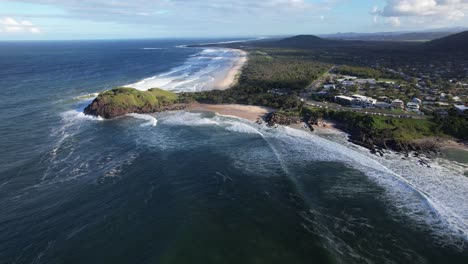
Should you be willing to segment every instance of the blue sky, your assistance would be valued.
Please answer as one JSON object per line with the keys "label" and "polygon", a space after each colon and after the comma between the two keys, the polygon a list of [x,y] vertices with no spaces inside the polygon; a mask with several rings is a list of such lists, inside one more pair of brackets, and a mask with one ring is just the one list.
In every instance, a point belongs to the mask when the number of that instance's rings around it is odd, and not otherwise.
{"label": "blue sky", "polygon": [[225,0],[45,0],[0,0],[0,40],[23,39],[105,39],[128,38],[158,38],[179,37],[183,38],[255,36],[334,33],[339,32],[371,32],[416,30],[432,28],[464,26],[468,25],[468,0],[265,0],[261,1],[245,0],[229,1]]}

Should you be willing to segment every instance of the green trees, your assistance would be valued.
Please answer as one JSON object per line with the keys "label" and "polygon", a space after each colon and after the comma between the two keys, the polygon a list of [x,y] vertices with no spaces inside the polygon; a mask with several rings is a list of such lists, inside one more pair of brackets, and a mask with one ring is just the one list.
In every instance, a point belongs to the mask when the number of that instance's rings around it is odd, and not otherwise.
{"label": "green trees", "polygon": [[249,51],[249,61],[243,70],[237,84],[230,89],[222,91],[213,91],[180,95],[183,100],[192,99],[200,102],[220,104],[223,103],[236,103],[252,105],[259,105],[288,110],[299,111],[302,104],[296,95],[325,72],[332,66],[328,64],[319,62],[306,56],[302,51],[281,49],[257,49]]}

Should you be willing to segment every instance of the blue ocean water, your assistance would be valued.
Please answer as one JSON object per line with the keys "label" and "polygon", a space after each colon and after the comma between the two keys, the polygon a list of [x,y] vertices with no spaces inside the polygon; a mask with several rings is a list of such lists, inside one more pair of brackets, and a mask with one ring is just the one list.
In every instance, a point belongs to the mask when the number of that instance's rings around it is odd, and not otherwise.
{"label": "blue ocean water", "polygon": [[243,120],[202,112],[179,112],[127,116],[110,121],[86,116],[80,112],[96,93],[116,86],[129,85],[144,89],[146,85],[157,85],[174,91],[191,91],[203,89],[228,67],[236,55],[234,51],[188,48],[183,45],[224,40],[140,40],[136,41],[23,42],[1,42],[0,50],[0,263],[467,263],[468,179],[463,175],[466,165],[443,160],[434,161],[432,168],[423,167],[413,160],[390,155],[385,158],[374,157],[359,147],[349,144],[341,133],[318,135],[288,128],[269,128]]}

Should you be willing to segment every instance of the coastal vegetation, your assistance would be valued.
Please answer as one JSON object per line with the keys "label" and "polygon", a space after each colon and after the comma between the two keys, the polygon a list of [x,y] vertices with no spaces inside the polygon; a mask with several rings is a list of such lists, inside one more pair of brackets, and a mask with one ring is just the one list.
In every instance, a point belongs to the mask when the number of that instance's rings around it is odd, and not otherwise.
{"label": "coastal vegetation", "polygon": [[274,49],[254,49],[249,51],[249,62],[244,68],[236,85],[230,89],[222,91],[211,91],[196,93],[190,93],[180,94],[181,100],[216,104],[227,103],[235,103],[251,105],[258,105],[282,109],[299,109],[301,102],[297,99],[297,95],[302,91],[311,83],[330,69],[331,65],[329,64],[316,61],[306,56],[302,51],[296,50]]}
{"label": "coastal vegetation", "polygon": [[308,107],[304,107],[301,113],[304,119],[311,123],[315,123],[322,118],[335,121],[339,127],[349,133],[356,143],[372,148],[375,146],[382,148],[389,148],[402,151],[417,150],[435,151],[437,147],[433,143],[423,142],[423,144],[416,143],[419,139],[436,137],[443,138],[453,137],[465,140],[468,140],[468,122],[465,118],[455,115],[443,118],[439,117],[435,117],[428,119],[396,118],[374,115],[369,115],[347,111],[340,111],[325,109]]}
{"label": "coastal vegetation", "polygon": [[112,118],[129,113],[148,113],[161,111],[166,109],[166,107],[174,107],[174,104],[178,102],[178,96],[174,93],[155,88],[144,91],[137,90],[133,88],[119,87],[100,93],[92,103],[84,109],[85,114],[100,116],[106,118]]}
{"label": "coastal vegetation", "polygon": [[363,78],[384,79],[400,79],[402,75],[400,75],[390,72],[378,69],[366,67],[353,66],[345,65],[341,65],[334,68],[334,73],[338,74],[355,76]]}

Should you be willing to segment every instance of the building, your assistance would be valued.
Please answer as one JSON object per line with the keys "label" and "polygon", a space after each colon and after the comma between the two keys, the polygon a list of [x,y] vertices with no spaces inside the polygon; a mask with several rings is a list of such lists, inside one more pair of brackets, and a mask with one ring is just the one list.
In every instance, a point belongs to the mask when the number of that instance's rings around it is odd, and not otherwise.
{"label": "building", "polygon": [[336,86],[332,84],[327,84],[322,87],[326,90],[327,90],[334,89],[332,90],[336,89]]}
{"label": "building", "polygon": [[335,102],[339,104],[348,106],[352,105],[354,98],[342,95],[338,96],[335,96]]}
{"label": "building", "polygon": [[335,102],[344,105],[356,107],[361,107],[365,108],[374,107],[377,100],[370,97],[354,94],[356,95],[348,96],[343,96],[343,95],[335,97]]}
{"label": "building", "polygon": [[402,100],[398,99],[394,100],[392,102],[392,107],[396,109],[404,109],[404,102]]}
{"label": "building", "polygon": [[465,105],[454,105],[455,108],[459,114],[464,115],[468,113],[468,107]]}
{"label": "building", "polygon": [[412,101],[412,102],[417,104],[421,106],[422,104],[422,100],[421,100],[417,98],[413,98]]}
{"label": "building", "polygon": [[420,106],[419,104],[412,102],[408,102],[406,106],[408,111],[419,112]]}
{"label": "building", "polygon": [[351,86],[355,84],[353,81],[343,81],[342,84],[344,86]]}
{"label": "building", "polygon": [[359,84],[376,84],[376,80],[374,79],[356,79],[355,82]]}
{"label": "building", "polygon": [[378,100],[382,102],[391,103],[391,99],[386,96],[381,96],[377,98],[379,99]]}
{"label": "building", "polygon": [[376,105],[377,100],[373,98],[356,94],[351,96],[354,99],[353,104],[353,105],[363,107],[374,107],[375,103]]}
{"label": "building", "polygon": [[385,109],[389,109],[393,106],[391,104],[384,102],[377,102],[376,104],[375,102],[375,106],[376,108]]}

